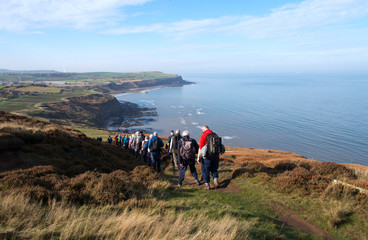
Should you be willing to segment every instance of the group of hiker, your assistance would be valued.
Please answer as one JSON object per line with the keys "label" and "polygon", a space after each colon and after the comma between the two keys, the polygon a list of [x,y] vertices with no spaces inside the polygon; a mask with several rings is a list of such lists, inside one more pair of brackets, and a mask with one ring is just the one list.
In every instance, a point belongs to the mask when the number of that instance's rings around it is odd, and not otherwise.
{"label": "group of hiker", "polygon": [[[122,136],[121,134],[116,134],[114,138],[116,148],[117,147],[121,147],[129,152],[138,159],[142,160],[144,162],[149,166],[152,166],[155,171],[160,172],[161,168],[161,148],[165,146],[161,138],[158,137],[158,133],[156,132],[148,136],[144,135],[143,131],[138,131],[134,133],[135,134]],[[111,145],[113,141],[113,139],[110,135],[107,139],[107,142]]]}
{"label": "group of hiker", "polygon": [[[217,188],[219,185],[218,179],[219,155],[225,152],[225,149],[221,142],[221,138],[206,125],[202,127],[202,134],[199,143],[194,139],[190,137],[189,131],[184,131],[181,133],[179,129],[170,132],[170,136],[168,136],[168,141],[165,146],[167,153],[171,158],[172,164],[174,170],[179,170],[178,187],[182,186],[187,168],[189,167],[191,173],[197,185],[201,185],[196,168],[196,162],[201,165],[202,178],[206,189],[210,189],[210,175],[212,175],[214,187]],[[117,133],[114,138],[116,146],[121,147],[129,152],[134,156],[153,168],[157,172],[161,172],[161,150],[164,146],[163,140],[159,137],[157,132],[155,132],[149,136],[145,136],[142,131],[138,131],[133,134],[123,136]],[[107,140],[110,145],[113,140],[110,135]],[[99,136],[98,141],[102,140]]]}

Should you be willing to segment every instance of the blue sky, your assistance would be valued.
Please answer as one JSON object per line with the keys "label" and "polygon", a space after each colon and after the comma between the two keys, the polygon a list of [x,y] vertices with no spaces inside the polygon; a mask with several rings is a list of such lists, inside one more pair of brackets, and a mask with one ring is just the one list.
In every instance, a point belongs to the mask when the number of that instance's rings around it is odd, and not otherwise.
{"label": "blue sky", "polygon": [[344,73],[368,73],[368,0],[257,0],[199,0],[34,0],[0,0],[0,68],[13,69],[50,69],[69,72],[100,71],[128,72],[133,71],[150,71],[155,70],[171,73],[183,74],[188,73],[297,73],[323,72]]}

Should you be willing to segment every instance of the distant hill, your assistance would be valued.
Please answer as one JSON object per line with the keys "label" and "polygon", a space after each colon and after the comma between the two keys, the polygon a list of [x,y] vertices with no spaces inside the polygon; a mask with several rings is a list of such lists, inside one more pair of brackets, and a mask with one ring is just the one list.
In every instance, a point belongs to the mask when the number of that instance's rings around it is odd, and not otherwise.
{"label": "distant hill", "polygon": [[57,71],[53,70],[12,70],[4,69],[0,69],[0,72],[5,73],[18,73],[16,74],[23,73],[58,73]]}

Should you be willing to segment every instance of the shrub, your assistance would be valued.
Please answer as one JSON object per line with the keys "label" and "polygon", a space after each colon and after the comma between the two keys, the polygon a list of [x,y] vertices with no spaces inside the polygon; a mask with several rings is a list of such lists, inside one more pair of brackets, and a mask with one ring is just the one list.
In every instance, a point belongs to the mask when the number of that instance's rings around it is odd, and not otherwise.
{"label": "shrub", "polygon": [[352,170],[340,164],[331,162],[321,162],[319,163],[314,163],[312,167],[311,172],[313,172],[313,174],[318,175],[327,176],[331,178],[336,178],[341,177],[339,178],[355,179],[356,177]]}
{"label": "shrub", "polygon": [[294,163],[288,162],[285,162],[277,164],[274,168],[276,171],[281,173],[286,171],[290,171],[297,167],[298,166]]}
{"label": "shrub", "polygon": [[281,188],[281,189],[285,191],[290,192],[294,190],[298,190],[305,194],[309,192],[309,182],[312,178],[312,173],[306,169],[304,168],[299,167],[295,168],[291,171],[287,171],[283,173],[278,177],[275,180]]}
{"label": "shrub", "polygon": [[16,151],[22,148],[24,144],[24,142],[20,139],[8,133],[0,133],[0,152],[3,151]]}

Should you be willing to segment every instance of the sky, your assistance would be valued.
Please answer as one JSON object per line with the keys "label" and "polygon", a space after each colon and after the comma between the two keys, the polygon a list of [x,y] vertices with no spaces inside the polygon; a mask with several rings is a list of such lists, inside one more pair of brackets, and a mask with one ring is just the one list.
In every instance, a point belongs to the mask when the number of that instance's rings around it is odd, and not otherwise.
{"label": "sky", "polygon": [[180,74],[201,73],[368,73],[368,0],[213,0],[31,0],[0,0],[0,69],[23,70],[53,70],[71,72],[88,72],[109,71],[114,72],[157,71]]}

